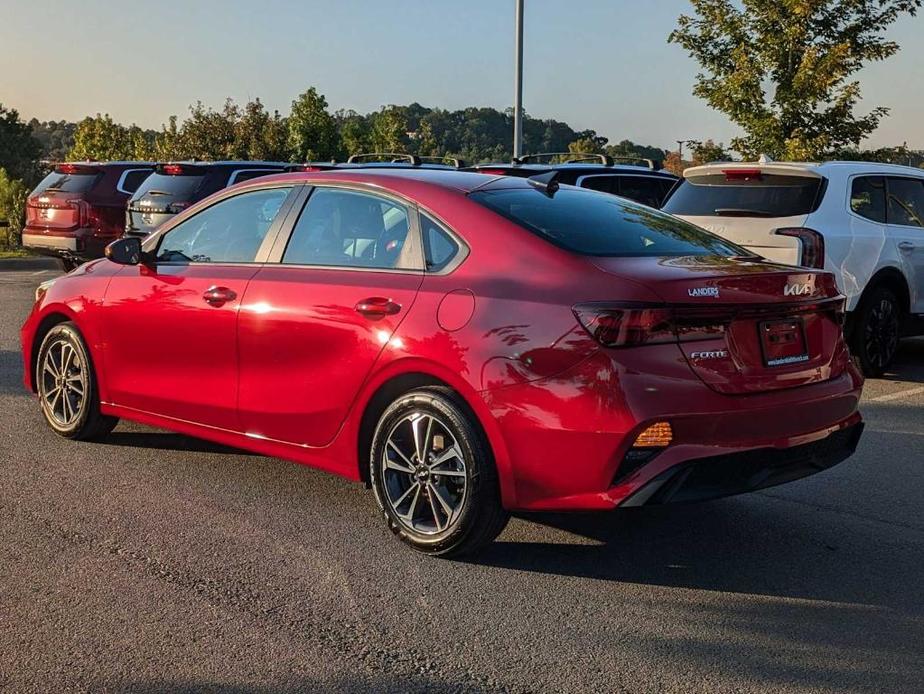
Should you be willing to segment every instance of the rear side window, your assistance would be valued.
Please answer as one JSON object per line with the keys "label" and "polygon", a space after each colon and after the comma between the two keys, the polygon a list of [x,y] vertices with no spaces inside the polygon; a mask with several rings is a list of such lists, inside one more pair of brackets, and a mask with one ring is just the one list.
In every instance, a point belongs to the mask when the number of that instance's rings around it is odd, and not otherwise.
{"label": "rear side window", "polygon": [[613,194],[618,194],[618,186],[615,176],[589,176],[581,181],[581,187],[587,188],[593,190]]}
{"label": "rear side window", "polygon": [[884,177],[878,176],[863,176],[854,178],[851,189],[850,207],[852,211],[858,215],[875,222],[886,223],[886,194]]}
{"label": "rear side window", "polygon": [[282,171],[271,169],[263,169],[261,170],[247,169],[234,171],[229,178],[229,186],[234,184],[250,180],[275,173],[279,173]]}
{"label": "rear side window", "polygon": [[90,190],[93,186],[98,178],[99,174],[93,172],[68,174],[66,173],[52,172],[47,175],[39,184],[35,189],[35,193],[48,191],[52,192],[55,191],[75,193],[84,193]]}
{"label": "rear side window", "polygon": [[323,266],[386,269],[411,269],[404,252],[409,230],[407,208],[384,198],[360,192],[328,188],[315,188],[293,229],[281,263]]}
{"label": "rear side window", "polygon": [[203,181],[204,175],[170,175],[155,173],[147,177],[140,185],[133,196],[133,201],[144,198],[154,203],[157,208],[165,208],[170,204],[176,202],[190,202]]}
{"label": "rear side window", "polygon": [[469,195],[471,199],[558,246],[583,255],[600,256],[674,256],[697,255],[737,256],[751,254],[739,247],[688,223],[655,210],[614,197],[577,188],[561,188],[551,197],[539,190],[518,188],[492,191],[477,191]]}
{"label": "rear side window", "polygon": [[676,190],[662,208],[670,214],[689,216],[787,217],[806,215],[817,209],[823,180],[815,177],[770,174],[757,174],[750,176],[732,172],[688,177]]}
{"label": "rear side window", "polygon": [[427,270],[431,272],[438,272],[447,266],[456,256],[460,249],[458,243],[438,224],[427,215],[421,214],[420,218],[424,244],[424,248]]}
{"label": "rear side window", "polygon": [[157,251],[157,259],[161,262],[179,263],[198,262],[253,262],[266,235],[288,194],[290,188],[275,188],[248,192],[218,202],[177,225],[163,236]]}
{"label": "rear side window", "polygon": [[667,190],[665,188],[662,181],[653,177],[619,176],[619,195],[652,207],[660,207]]}
{"label": "rear side window", "polygon": [[120,178],[118,189],[121,192],[131,194],[135,192],[144,181],[153,172],[149,169],[132,169],[124,172]]}
{"label": "rear side window", "polygon": [[888,180],[888,223],[907,226],[924,227],[924,180],[911,178],[890,178]]}

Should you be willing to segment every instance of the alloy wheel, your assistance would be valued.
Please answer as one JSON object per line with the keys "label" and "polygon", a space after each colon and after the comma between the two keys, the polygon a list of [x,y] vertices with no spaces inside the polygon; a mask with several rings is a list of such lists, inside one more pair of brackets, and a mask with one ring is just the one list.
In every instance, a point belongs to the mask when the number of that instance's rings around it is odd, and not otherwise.
{"label": "alloy wheel", "polygon": [[876,305],[871,308],[865,328],[864,338],[866,351],[869,361],[878,368],[886,368],[896,352],[899,340],[899,319],[893,302],[884,297]]}
{"label": "alloy wheel", "polygon": [[47,350],[41,367],[40,386],[41,397],[47,413],[58,427],[67,428],[78,422],[86,407],[88,387],[88,378],[86,366],[79,352],[69,340],[61,339],[52,343]]}
{"label": "alloy wheel", "polygon": [[459,518],[465,503],[469,488],[468,471],[462,451],[448,424],[438,417],[428,412],[414,411],[397,422],[389,432],[380,463],[385,500],[401,523],[416,534],[437,535],[451,529]]}

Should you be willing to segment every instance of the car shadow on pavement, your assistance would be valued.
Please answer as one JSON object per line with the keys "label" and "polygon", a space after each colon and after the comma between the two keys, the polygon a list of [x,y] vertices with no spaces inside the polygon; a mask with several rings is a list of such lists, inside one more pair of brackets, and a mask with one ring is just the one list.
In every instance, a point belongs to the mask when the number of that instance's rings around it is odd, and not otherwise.
{"label": "car shadow on pavement", "polygon": [[22,379],[22,358],[20,352],[7,350],[0,350],[0,395],[26,396],[29,394],[24,385]]}
{"label": "car shadow on pavement", "polygon": [[[553,542],[537,542],[527,523],[506,532],[475,561],[480,564],[518,570],[648,585],[873,605],[924,612],[924,595],[912,588],[921,569],[915,543],[902,542],[901,534],[884,543],[891,529],[856,525],[863,530],[846,535],[842,518],[800,505],[798,513],[786,513],[785,502],[758,494],[696,504],[625,509],[609,513],[529,514],[521,518],[565,533]],[[896,527],[896,533],[920,532]],[[867,562],[857,561],[864,553],[871,557]]]}
{"label": "car shadow on pavement", "polygon": [[182,452],[195,452],[224,454],[240,456],[255,456],[259,454],[171,432],[152,430],[126,431],[117,429],[106,437],[102,443],[108,445]]}
{"label": "car shadow on pavement", "polygon": [[896,357],[891,367],[882,378],[883,380],[913,383],[924,383],[924,338],[904,339],[900,344]]}

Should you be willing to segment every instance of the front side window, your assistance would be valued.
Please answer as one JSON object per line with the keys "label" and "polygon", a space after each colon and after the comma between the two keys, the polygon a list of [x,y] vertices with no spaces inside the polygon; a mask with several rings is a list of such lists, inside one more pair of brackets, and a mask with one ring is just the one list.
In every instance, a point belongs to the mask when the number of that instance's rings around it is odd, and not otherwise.
{"label": "front side window", "polygon": [[538,190],[523,188],[475,191],[470,198],[559,247],[584,255],[614,257],[643,256],[647,257],[701,255],[730,256],[751,255],[748,251],[680,219],[623,199],[578,188],[562,187],[551,197]]}
{"label": "front side window", "polygon": [[885,179],[880,176],[862,176],[854,179],[851,188],[850,206],[852,211],[858,215],[875,222],[886,223],[886,204]]}
{"label": "front side window", "polygon": [[361,192],[321,187],[314,190],[296,222],[281,262],[287,264],[386,269],[414,269],[404,253],[409,231],[408,213],[405,207],[384,198]]}
{"label": "front side window", "polygon": [[888,180],[888,223],[907,226],[924,227],[924,180],[909,178],[890,178]]}
{"label": "front side window", "polygon": [[179,224],[164,235],[157,249],[157,260],[161,262],[210,262],[214,263],[253,262],[266,235],[288,194],[290,188],[274,188],[248,192],[220,201]]}

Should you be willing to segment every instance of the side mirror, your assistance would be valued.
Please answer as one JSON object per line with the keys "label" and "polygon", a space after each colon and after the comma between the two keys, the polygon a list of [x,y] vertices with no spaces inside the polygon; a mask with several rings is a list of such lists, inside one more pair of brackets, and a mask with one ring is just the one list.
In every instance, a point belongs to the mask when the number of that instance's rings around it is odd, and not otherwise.
{"label": "side mirror", "polygon": [[114,241],[107,245],[105,249],[105,257],[115,263],[123,265],[138,265],[141,261],[142,256],[141,239],[134,237],[125,237]]}

